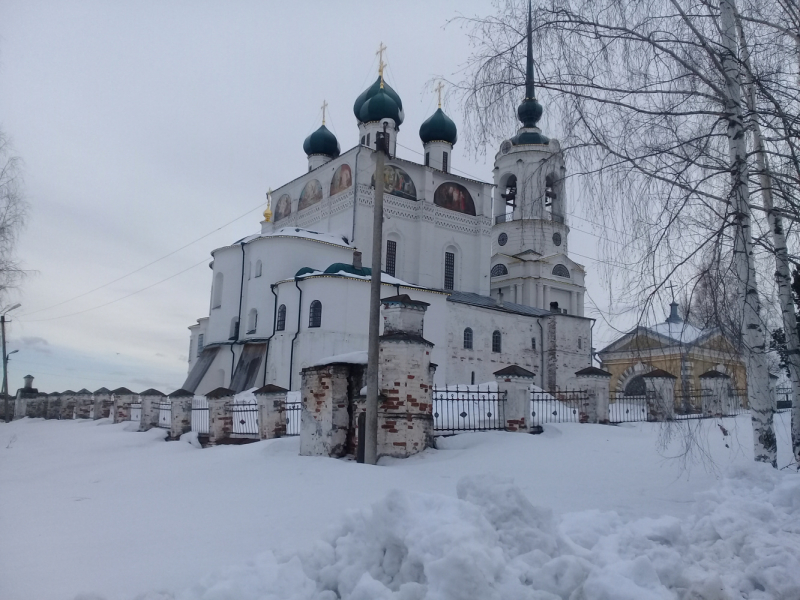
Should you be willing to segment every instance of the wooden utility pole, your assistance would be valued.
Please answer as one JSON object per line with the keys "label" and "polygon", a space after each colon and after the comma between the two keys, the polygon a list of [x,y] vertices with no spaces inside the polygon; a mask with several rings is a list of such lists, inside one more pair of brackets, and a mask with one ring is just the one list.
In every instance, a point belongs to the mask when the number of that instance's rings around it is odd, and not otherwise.
{"label": "wooden utility pole", "polygon": [[367,382],[364,459],[365,464],[377,464],[378,410],[379,340],[381,289],[382,239],[385,154],[389,151],[388,133],[384,122],[384,131],[376,135],[376,160],[373,223],[369,327]]}

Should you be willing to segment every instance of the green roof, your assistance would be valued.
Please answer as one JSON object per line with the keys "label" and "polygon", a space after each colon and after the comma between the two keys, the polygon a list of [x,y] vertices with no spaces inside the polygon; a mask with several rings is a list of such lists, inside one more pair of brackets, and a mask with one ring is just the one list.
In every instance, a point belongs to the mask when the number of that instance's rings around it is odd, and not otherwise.
{"label": "green roof", "polygon": [[419,134],[423,144],[434,141],[444,141],[453,145],[457,142],[457,128],[454,122],[443,112],[439,107],[436,112],[423,123],[420,128]]}
{"label": "green roof", "polygon": [[303,145],[303,149],[308,156],[315,155],[325,155],[334,158],[338,157],[340,153],[340,146],[337,139],[333,133],[329,131],[324,124],[306,138]]}
{"label": "green roof", "polygon": [[354,104],[353,111],[357,119],[363,123],[380,120],[384,118],[392,118],[398,127],[403,121],[404,117],[402,102],[398,94],[384,81],[381,89],[381,78],[379,77],[372,85],[359,95]]}
{"label": "green roof", "polygon": [[335,274],[341,272],[349,273],[349,274],[361,276],[371,276],[371,269],[364,267],[360,269],[355,268],[352,264],[344,263],[333,263],[323,272],[327,274]]}

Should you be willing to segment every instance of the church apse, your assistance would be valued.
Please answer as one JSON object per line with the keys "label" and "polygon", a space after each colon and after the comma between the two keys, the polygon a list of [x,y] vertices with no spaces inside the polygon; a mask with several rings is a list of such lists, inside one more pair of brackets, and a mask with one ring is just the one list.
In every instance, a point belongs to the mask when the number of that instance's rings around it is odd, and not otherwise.
{"label": "church apse", "polygon": [[434,204],[453,211],[475,216],[476,212],[474,202],[468,190],[462,185],[452,182],[448,182],[440,185],[436,190],[434,194]]}
{"label": "church apse", "polygon": [[316,179],[312,179],[306,183],[300,195],[298,207],[298,211],[305,209],[316,204],[322,200],[323,193],[321,183]]}

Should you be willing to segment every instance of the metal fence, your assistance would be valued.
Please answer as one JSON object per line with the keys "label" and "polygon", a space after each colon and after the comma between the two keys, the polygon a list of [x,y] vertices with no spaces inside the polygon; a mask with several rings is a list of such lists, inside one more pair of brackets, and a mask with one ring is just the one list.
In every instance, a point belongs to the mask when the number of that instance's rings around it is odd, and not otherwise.
{"label": "metal fence", "polygon": [[259,409],[256,402],[236,402],[226,406],[227,410],[232,414],[233,434],[251,435],[255,435],[259,434]]}
{"label": "metal fence", "polygon": [[645,395],[627,396],[622,392],[611,392],[609,396],[609,423],[637,422],[648,421],[648,409],[647,398]]}
{"label": "metal fence", "polygon": [[740,415],[748,412],[746,390],[731,390],[728,396],[723,397],[722,402],[716,405],[711,393],[700,391],[694,391],[678,396],[675,400],[675,419],[682,420],[700,418],[728,417]]}
{"label": "metal fence", "polygon": [[789,388],[776,388],[776,401],[777,399],[776,407],[778,411],[788,410],[792,408],[792,404],[793,392],[792,388],[788,387]]}
{"label": "metal fence", "polygon": [[192,401],[191,420],[191,430],[199,434],[209,434],[209,408],[207,398],[200,396],[195,396]]}
{"label": "metal fence", "polygon": [[500,392],[487,386],[466,385],[464,386],[433,387],[433,403],[434,433],[443,434],[465,431],[505,430],[505,414],[506,392]]}
{"label": "metal fence", "polygon": [[142,414],[142,406],[141,401],[137,403],[132,403],[130,406],[130,420],[134,422],[140,423]]}
{"label": "metal fence", "polygon": [[159,410],[158,427],[162,428],[171,429],[171,413],[172,405],[170,401],[163,401],[159,403]]}
{"label": "metal fence", "polygon": [[297,401],[287,401],[284,406],[286,422],[286,436],[296,436],[300,435],[301,407],[301,403],[298,399]]}
{"label": "metal fence", "polygon": [[571,422],[578,423],[581,419],[580,407],[588,398],[588,392],[584,390],[563,390],[550,393],[542,391],[531,391],[531,423],[535,426],[547,423],[564,423]]}

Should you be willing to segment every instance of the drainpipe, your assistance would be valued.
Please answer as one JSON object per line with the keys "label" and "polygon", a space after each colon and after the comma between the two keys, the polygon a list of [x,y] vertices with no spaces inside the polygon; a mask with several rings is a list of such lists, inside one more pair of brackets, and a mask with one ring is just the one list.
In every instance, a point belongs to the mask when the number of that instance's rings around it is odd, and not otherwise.
{"label": "drainpipe", "polygon": [[354,245],[356,226],[356,218],[358,175],[358,159],[363,146],[359,139],[359,147],[356,153],[354,170],[353,189],[354,201],[353,214],[352,229],[350,242]]}
{"label": "drainpipe", "polygon": [[270,286],[274,299],[273,328],[273,332],[267,339],[267,347],[265,352],[264,367],[264,375],[262,381],[262,386],[266,385],[266,380],[268,360],[269,352],[272,339],[276,333],[276,323],[278,304],[278,297],[275,289],[277,284],[271,284]]}
{"label": "drainpipe", "polygon": [[245,242],[240,243],[242,254],[242,261],[240,285],[240,294],[238,312],[237,323],[235,331],[236,335],[236,339],[230,344],[232,355],[231,375],[229,387],[232,386],[235,366],[235,353],[233,349],[234,344],[238,343],[241,326],[241,316],[243,297],[243,289],[245,269]]}
{"label": "drainpipe", "polygon": [[593,328],[596,321],[595,319],[592,319],[592,323],[590,329],[589,352],[589,367],[593,366],[594,353],[593,340]]}
{"label": "drainpipe", "polygon": [[298,311],[297,329],[291,343],[290,360],[290,367],[289,388],[290,392],[292,390],[293,372],[293,359],[295,342],[300,332],[301,320],[302,296],[302,290],[299,286],[299,282],[298,278],[295,278],[295,284],[299,292]]}
{"label": "drainpipe", "polygon": [[544,358],[544,354],[545,350],[543,328],[541,322],[541,318],[536,320],[540,330],[540,363],[541,374],[540,379],[541,389],[545,391],[545,371],[544,367],[545,363]]}

